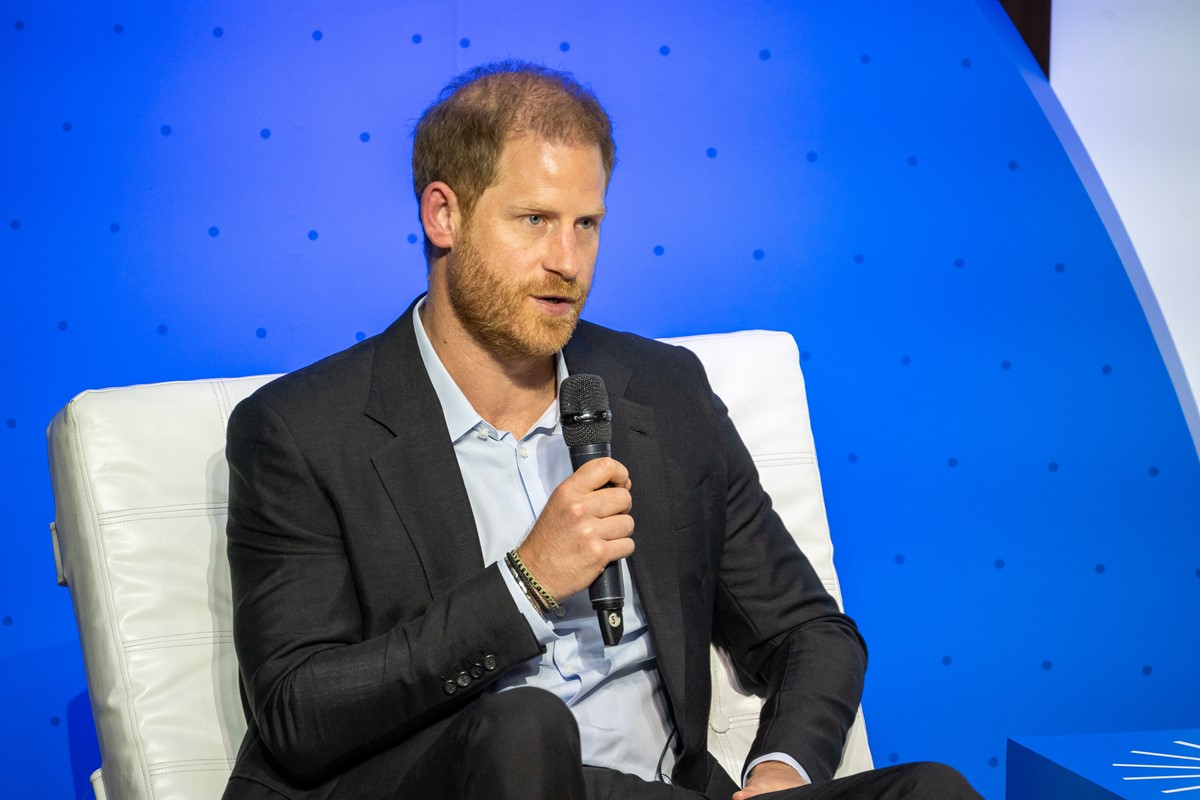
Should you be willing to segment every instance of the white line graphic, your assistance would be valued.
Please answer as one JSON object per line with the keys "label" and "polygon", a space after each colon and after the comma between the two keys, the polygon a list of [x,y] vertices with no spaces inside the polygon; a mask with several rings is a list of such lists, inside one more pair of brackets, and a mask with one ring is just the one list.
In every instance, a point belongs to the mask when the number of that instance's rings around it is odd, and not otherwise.
{"label": "white line graphic", "polygon": [[[1152,757],[1156,759],[1164,759],[1166,763],[1114,763],[1112,767],[1141,770],[1170,770],[1174,774],[1147,774],[1122,776],[1123,781],[1187,781],[1193,784],[1158,790],[1163,794],[1170,794],[1195,791],[1200,791],[1200,783],[1195,783],[1200,777],[1200,765],[1183,764],[1179,761],[1200,762],[1200,757],[1175,753],[1138,750],[1130,750],[1131,755]],[[1200,750],[1200,744],[1176,740],[1173,745]]]}
{"label": "white line graphic", "polygon": [[1200,757],[1178,755],[1136,750],[1132,750],[1131,754],[1152,756],[1193,761],[1200,762]]}

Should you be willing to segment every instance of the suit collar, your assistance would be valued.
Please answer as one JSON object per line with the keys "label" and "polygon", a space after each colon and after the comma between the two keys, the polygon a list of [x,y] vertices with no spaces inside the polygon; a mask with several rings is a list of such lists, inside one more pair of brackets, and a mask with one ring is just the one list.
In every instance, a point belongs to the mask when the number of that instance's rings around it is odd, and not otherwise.
{"label": "suit collar", "polygon": [[404,314],[376,338],[371,373],[371,381],[364,413],[385,427],[395,435],[407,435],[412,432],[404,429],[404,420],[411,420],[411,414],[428,409],[430,401],[436,403],[436,397],[428,377],[424,372],[416,342],[412,318],[422,294],[409,307]]}
{"label": "suit collar", "polygon": [[412,326],[422,363],[441,405],[448,432],[453,444],[480,424],[482,418],[467,399],[445,367],[429,339],[421,318],[422,300],[418,300],[412,315]]}
{"label": "suit collar", "polygon": [[572,374],[585,373],[597,374],[604,378],[606,388],[610,398],[622,398],[627,393],[632,376],[630,368],[620,361],[607,349],[597,343],[597,327],[585,322],[581,322],[572,338],[564,348],[563,353]]}
{"label": "suit collar", "polygon": [[413,326],[415,303],[377,339],[365,414],[389,430],[395,437],[371,456],[375,469],[420,559],[433,597],[440,595],[484,566],[482,553],[471,507],[445,423],[441,406],[420,356]]}

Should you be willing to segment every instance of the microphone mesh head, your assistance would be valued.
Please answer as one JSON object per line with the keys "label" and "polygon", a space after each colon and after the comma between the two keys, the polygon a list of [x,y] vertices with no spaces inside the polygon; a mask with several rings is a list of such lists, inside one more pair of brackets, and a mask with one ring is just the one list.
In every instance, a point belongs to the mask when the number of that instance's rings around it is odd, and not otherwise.
{"label": "microphone mesh head", "polygon": [[567,377],[560,386],[559,399],[564,438],[569,447],[607,442],[612,439],[612,426],[608,395],[602,377],[590,374],[574,374]]}

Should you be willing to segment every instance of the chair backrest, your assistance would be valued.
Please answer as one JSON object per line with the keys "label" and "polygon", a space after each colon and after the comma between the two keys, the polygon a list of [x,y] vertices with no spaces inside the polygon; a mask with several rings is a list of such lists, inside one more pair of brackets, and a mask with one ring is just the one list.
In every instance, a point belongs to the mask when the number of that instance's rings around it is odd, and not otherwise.
{"label": "chair backrest", "polygon": [[[833,549],[825,508],[798,349],[791,334],[762,330],[663,339],[691,350],[701,359],[714,390],[728,407],[731,418],[751,454],[774,507],[817,572],[828,592],[843,606],[840,586],[833,562]],[[713,694],[709,717],[708,747],[729,774],[739,781],[743,764],[757,732],[761,699],[742,691],[722,651],[713,647],[710,658],[713,675]],[[861,707],[847,738],[837,776],[853,774],[873,768]]]}
{"label": "chair backrest", "polygon": [[[121,799],[220,797],[246,726],[239,697],[225,533],[228,474],[224,455],[225,427],[233,405],[275,376],[167,383],[83,392],[56,415],[48,431],[56,519],[52,529],[60,584],[70,585],[104,769],[96,793]],[[779,512],[815,566],[827,589],[840,600],[795,341],[787,334],[751,331],[671,340],[696,352],[751,451]],[[755,734],[760,700],[739,692],[721,655],[713,651],[714,696],[710,716],[709,749],[736,778]],[[871,768],[861,714],[843,752],[841,775]]]}

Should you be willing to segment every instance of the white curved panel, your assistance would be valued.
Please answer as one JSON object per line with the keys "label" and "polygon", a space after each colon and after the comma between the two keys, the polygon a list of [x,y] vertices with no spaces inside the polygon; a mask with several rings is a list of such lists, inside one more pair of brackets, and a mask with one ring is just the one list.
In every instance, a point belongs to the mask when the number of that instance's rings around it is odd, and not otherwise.
{"label": "white curved panel", "polygon": [[1136,258],[1123,257],[1168,366],[1193,437],[1200,450],[1200,418],[1192,388],[1200,383],[1200,163],[1200,5],[1194,0],[1055,0],[1052,11],[1051,84],[1123,224]]}

